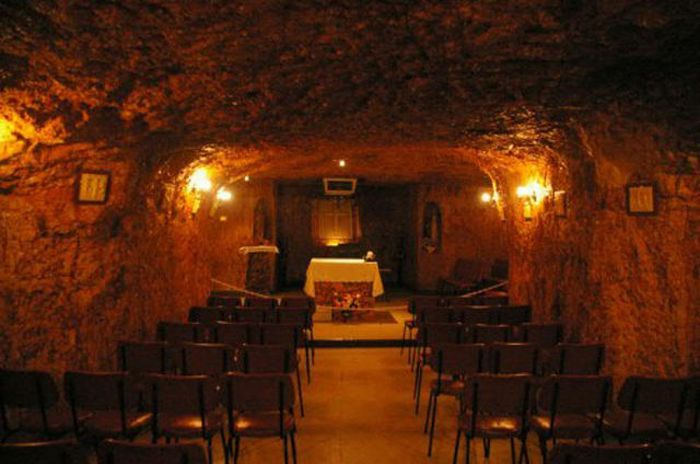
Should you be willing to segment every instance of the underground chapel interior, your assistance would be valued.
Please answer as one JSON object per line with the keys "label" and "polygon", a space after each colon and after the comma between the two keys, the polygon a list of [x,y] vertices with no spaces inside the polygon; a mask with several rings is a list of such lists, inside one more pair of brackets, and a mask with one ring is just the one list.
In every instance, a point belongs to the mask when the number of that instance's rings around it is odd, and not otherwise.
{"label": "underground chapel interior", "polygon": [[[691,1],[655,2],[650,0],[350,1],[0,0],[0,438],[0,453],[31,452],[22,442],[46,442],[75,448],[92,463],[132,442],[146,449],[155,434],[162,449],[169,435],[158,395],[186,375],[201,374],[198,385],[214,385],[220,424],[204,441],[194,393],[194,433],[176,441],[216,462],[450,462],[455,449],[471,462],[552,461],[563,458],[570,440],[553,441],[537,425],[537,415],[553,413],[547,391],[575,373],[605,386],[608,400],[585,421],[591,428],[581,447],[631,449],[664,462],[665,444],[699,454],[700,343],[700,4]],[[527,343],[537,356],[525,381],[533,396],[518,432],[484,441],[464,417],[475,411],[477,383],[523,378],[500,371],[499,345],[491,342]],[[292,388],[294,426],[262,439],[248,437],[232,398],[237,385],[256,378],[249,365],[258,345],[285,346],[286,363],[275,383],[274,405]],[[445,344],[478,346],[481,362],[475,372],[443,372]],[[127,366],[127,347],[149,347],[161,364],[147,375]],[[565,362],[585,364],[584,355],[564,355],[567,345],[603,348],[595,369],[567,370]],[[636,415],[664,430],[644,435],[633,425],[618,433],[614,421]],[[546,325],[559,331],[551,345],[527,337]],[[223,342],[221,332],[245,325],[245,341]],[[502,338],[479,339],[482,325],[505,327]],[[434,322],[458,335],[433,344]],[[272,327],[294,327],[290,346]],[[300,322],[288,323],[294,308],[307,310]],[[117,425],[104,431],[106,408]],[[122,419],[139,414],[142,421],[126,426]],[[424,372],[416,404],[417,372]]]}

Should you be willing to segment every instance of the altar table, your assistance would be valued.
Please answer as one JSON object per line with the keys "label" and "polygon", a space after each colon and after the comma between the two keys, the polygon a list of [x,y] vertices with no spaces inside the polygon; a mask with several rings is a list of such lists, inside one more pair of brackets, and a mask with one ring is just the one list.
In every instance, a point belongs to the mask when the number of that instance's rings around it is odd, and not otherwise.
{"label": "altar table", "polygon": [[384,293],[383,283],[380,276],[378,264],[374,262],[367,262],[361,259],[319,258],[312,258],[307,269],[304,291],[307,295],[316,298],[316,302],[321,305],[342,306],[338,300],[343,298],[347,301],[349,296],[360,298],[357,303],[359,307],[373,306],[373,298]]}

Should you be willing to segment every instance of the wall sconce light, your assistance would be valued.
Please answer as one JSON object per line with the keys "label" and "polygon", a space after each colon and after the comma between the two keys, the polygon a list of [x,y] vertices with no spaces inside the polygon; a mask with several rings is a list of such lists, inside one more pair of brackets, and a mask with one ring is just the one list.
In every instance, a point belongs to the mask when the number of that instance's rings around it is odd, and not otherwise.
{"label": "wall sconce light", "polygon": [[491,203],[495,204],[498,201],[499,197],[498,192],[492,192],[494,193],[487,191],[481,193],[479,197],[481,202],[486,204]]}
{"label": "wall sconce light", "polygon": [[192,190],[196,192],[203,192],[210,191],[212,187],[212,183],[208,176],[206,169],[200,167],[195,170],[189,180],[189,185]]}
{"label": "wall sconce light", "polygon": [[251,179],[249,175],[245,175],[243,180],[246,182],[250,182]]}
{"label": "wall sconce light", "polygon": [[546,197],[550,194],[552,188],[545,187],[535,181],[530,183],[526,185],[517,187],[516,191],[516,195],[518,198],[522,198],[526,201],[531,203],[536,204],[542,201]]}
{"label": "wall sconce light", "polygon": [[340,159],[338,162],[339,167],[343,168],[346,167],[346,161],[344,159]]}
{"label": "wall sconce light", "polygon": [[233,196],[232,192],[231,192],[224,187],[220,187],[222,188],[219,188],[216,194],[216,198],[218,201],[227,202],[231,200]]}

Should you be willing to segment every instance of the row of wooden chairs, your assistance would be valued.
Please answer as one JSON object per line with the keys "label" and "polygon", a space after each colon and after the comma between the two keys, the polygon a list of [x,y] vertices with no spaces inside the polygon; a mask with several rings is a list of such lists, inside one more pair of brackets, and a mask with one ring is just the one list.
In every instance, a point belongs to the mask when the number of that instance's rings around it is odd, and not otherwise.
{"label": "row of wooden chairs", "polygon": [[304,408],[301,377],[298,357],[293,343],[287,344],[240,344],[230,345],[219,343],[185,343],[169,344],[165,342],[120,342],[118,349],[118,369],[133,374],[148,374],[153,373],[168,374],[222,376],[229,372],[235,371],[247,373],[275,373],[295,375],[301,416],[304,417]]}
{"label": "row of wooden chairs", "polygon": [[307,308],[314,311],[316,307],[314,299],[307,297],[283,297],[279,299],[275,298],[253,297],[246,297],[242,298],[238,295],[234,295],[225,293],[211,293],[207,300],[207,306],[240,307],[266,309],[274,309],[278,307],[289,308]]}
{"label": "row of wooden chairs", "polygon": [[[697,416],[700,396],[700,378],[680,379],[667,379],[632,376],[626,379],[617,397],[615,404],[611,406],[612,379],[607,376],[551,376],[541,383],[526,374],[495,375],[491,374],[475,374],[466,378],[459,393],[460,409],[454,455],[456,463],[461,436],[466,438],[467,463],[469,461],[470,441],[477,437],[485,439],[485,456],[488,457],[491,438],[509,438],[511,443],[511,457],[514,464],[516,459],[514,440],[518,439],[521,444],[520,455],[527,457],[526,439],[529,430],[535,431],[539,439],[543,462],[547,464],[547,443],[559,439],[589,440],[593,442],[604,443],[604,433],[615,437],[621,444],[630,439],[653,443],[664,439],[698,437],[698,429],[683,429]],[[435,424],[434,409],[430,426],[431,436]],[[433,443],[429,440],[429,452]]]}
{"label": "row of wooden chairs", "polygon": [[409,311],[413,312],[416,308],[425,307],[454,307],[479,305],[490,306],[508,306],[507,297],[497,297],[494,301],[484,302],[484,300],[479,298],[455,296],[433,295],[416,295],[409,300]]}
{"label": "row of wooden chairs", "polygon": [[[167,442],[184,438],[203,438],[207,443],[208,459],[212,463],[212,438],[220,434],[226,462],[230,453],[237,462],[241,437],[266,436],[279,436],[284,442],[285,464],[288,458],[288,442],[291,442],[293,459],[296,463],[294,404],[294,387],[288,374],[228,372],[218,379],[205,375],[179,375],[157,374],[134,375],[124,372],[83,372],[69,371],[64,374],[65,391],[70,412],[69,418],[59,408],[58,390],[49,374],[37,371],[1,370],[3,425],[12,429],[9,408],[17,415],[17,428],[27,431],[43,431],[50,438],[54,431],[64,435],[71,428],[76,436],[98,441],[109,438],[133,439],[150,425],[153,444],[164,436]],[[145,392],[148,408],[139,408],[139,399]],[[43,422],[40,430],[35,429],[30,425],[39,421]],[[58,414],[63,414],[61,426],[57,424]],[[39,391],[33,391],[33,386],[40,386]],[[228,430],[228,442],[224,435]]]}
{"label": "row of wooden chairs", "polygon": [[617,446],[596,446],[588,444],[570,443],[557,444],[550,453],[549,459],[552,464],[679,464],[694,464],[700,462],[700,445],[674,441],[663,441],[655,444],[644,444]]}
{"label": "row of wooden chairs", "polygon": [[309,337],[301,326],[295,324],[275,323],[240,323],[218,322],[213,324],[160,321],[157,327],[157,340],[173,344],[188,343],[215,343],[236,346],[244,344],[259,344],[263,345],[270,344],[287,346],[291,349],[304,348],[307,381],[311,382],[311,374],[310,370],[313,359]]}

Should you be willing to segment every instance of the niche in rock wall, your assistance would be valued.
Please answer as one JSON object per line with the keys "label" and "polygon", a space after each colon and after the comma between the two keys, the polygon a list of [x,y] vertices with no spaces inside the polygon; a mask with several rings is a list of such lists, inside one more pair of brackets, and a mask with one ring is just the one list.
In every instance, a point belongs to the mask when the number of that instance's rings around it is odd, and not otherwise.
{"label": "niche in rock wall", "polygon": [[253,233],[253,239],[254,243],[268,243],[272,238],[271,221],[269,209],[267,203],[264,199],[259,199],[254,210]]}
{"label": "niche in rock wall", "polygon": [[421,245],[422,248],[426,253],[431,254],[438,252],[440,250],[442,235],[442,222],[441,213],[438,205],[433,202],[428,202],[424,209],[422,228]]}

